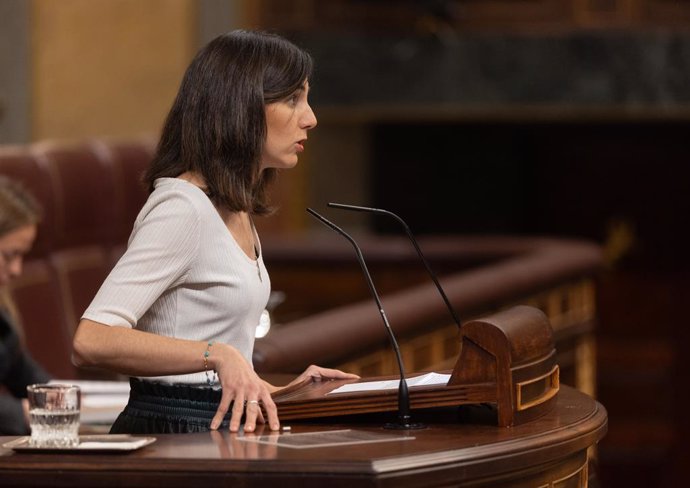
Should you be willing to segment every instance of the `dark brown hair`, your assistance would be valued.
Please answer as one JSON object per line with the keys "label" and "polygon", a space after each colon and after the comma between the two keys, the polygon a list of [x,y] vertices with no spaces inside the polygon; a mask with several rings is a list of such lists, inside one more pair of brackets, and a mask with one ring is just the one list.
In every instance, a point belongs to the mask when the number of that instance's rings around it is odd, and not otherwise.
{"label": "dark brown hair", "polygon": [[311,74],[313,64],[310,55],[290,42],[276,35],[261,32],[233,31],[214,39],[197,54],[186,71],[176,98],[165,122],[155,157],[144,177],[145,183],[152,192],[155,179],[162,177],[175,177],[187,171],[196,171],[204,177],[208,194],[215,204],[224,206],[233,211],[246,211],[260,215],[270,213],[266,191],[268,183],[275,177],[275,169],[260,170],[260,159],[266,136],[265,105],[288,97],[304,84]]}

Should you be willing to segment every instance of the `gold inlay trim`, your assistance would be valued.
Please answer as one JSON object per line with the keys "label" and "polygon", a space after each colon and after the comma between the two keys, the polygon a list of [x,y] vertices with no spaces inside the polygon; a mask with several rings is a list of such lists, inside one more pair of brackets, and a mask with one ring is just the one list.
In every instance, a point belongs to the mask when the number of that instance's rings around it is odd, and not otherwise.
{"label": "gold inlay trim", "polygon": [[[517,407],[517,411],[520,411],[528,409],[545,402],[554,397],[559,392],[559,369],[558,365],[555,365],[550,372],[538,377],[522,382],[516,383]],[[549,380],[548,390],[542,395],[536,398],[523,403],[523,395],[522,390],[532,385],[545,380]]]}
{"label": "gold inlay trim", "polygon": [[567,482],[572,480],[576,475],[578,478],[578,486],[581,488],[587,488],[589,475],[588,470],[588,459],[586,459],[584,463],[575,471],[561,478],[557,479],[552,482],[552,486],[555,488],[559,488],[559,485],[564,486]]}

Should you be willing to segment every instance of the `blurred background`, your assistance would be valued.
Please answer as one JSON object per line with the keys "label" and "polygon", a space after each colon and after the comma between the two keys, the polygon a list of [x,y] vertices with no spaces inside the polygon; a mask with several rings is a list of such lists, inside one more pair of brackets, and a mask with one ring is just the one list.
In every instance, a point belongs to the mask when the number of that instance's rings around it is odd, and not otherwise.
{"label": "blurred background", "polygon": [[[281,176],[275,194],[282,211],[265,225],[270,232],[299,232],[311,227],[303,207],[323,208],[328,201],[379,206],[403,215],[417,234],[517,234],[588,238],[603,246],[606,266],[597,287],[597,397],[609,411],[609,431],[597,449],[599,476],[602,487],[680,486],[685,478],[685,460],[690,459],[688,406],[690,332],[685,307],[690,301],[689,219],[690,205],[690,2],[679,0],[15,0],[1,0],[0,9],[0,145],[96,137],[126,138],[157,134],[186,67],[197,49],[217,34],[236,28],[259,28],[283,34],[311,52],[317,63],[310,97],[320,123],[298,168]],[[382,234],[395,230],[359,215],[346,214],[340,222]]]}

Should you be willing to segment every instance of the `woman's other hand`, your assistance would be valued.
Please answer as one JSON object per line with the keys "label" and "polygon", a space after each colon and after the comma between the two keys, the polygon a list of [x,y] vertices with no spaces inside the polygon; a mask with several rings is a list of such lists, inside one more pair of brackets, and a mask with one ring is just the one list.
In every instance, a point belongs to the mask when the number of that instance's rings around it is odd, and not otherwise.
{"label": "woman's other hand", "polygon": [[359,379],[359,376],[354,374],[348,373],[335,369],[324,368],[314,365],[310,365],[304,372],[286,386],[290,386],[304,381],[308,379],[311,379],[315,381],[342,379]]}

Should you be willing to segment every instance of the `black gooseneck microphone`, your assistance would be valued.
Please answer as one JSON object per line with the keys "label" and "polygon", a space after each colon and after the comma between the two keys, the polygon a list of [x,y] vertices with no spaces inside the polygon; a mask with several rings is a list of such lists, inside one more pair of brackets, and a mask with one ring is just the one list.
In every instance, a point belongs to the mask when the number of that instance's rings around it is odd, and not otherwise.
{"label": "black gooseneck microphone", "polygon": [[406,379],[402,358],[397,341],[391,328],[370,274],[366,264],[361,250],[353,238],[339,227],[312,209],[307,207],[307,212],[316,218],[322,223],[346,238],[354,247],[358,261],[364,274],[371,293],[376,303],[393,347],[396,357],[400,374],[400,379],[398,391],[398,423],[386,423],[383,427],[391,429],[418,429],[425,428],[425,425],[411,422],[409,390]]}
{"label": "black gooseneck microphone", "polygon": [[444,301],[457,326],[461,327],[461,322],[455,310],[452,306],[449,300],[436,276],[422,252],[420,247],[416,239],[412,233],[409,227],[403,219],[394,213],[386,210],[375,208],[351,205],[335,203],[328,203],[328,207],[363,212],[368,212],[391,217],[400,223],[414,247],[417,253],[434,283],[437,289]]}

